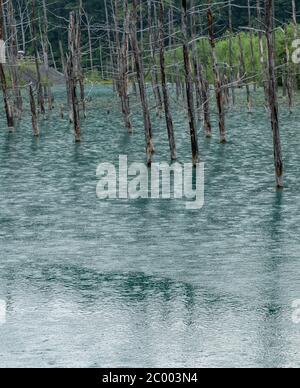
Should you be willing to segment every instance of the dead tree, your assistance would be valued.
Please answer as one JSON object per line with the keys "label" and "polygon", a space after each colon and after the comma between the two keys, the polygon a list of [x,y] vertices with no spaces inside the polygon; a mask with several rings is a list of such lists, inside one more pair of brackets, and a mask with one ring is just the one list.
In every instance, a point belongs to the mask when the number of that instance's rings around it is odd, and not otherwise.
{"label": "dead tree", "polygon": [[297,17],[297,13],[296,4],[295,0],[292,0],[292,18],[294,30],[294,39],[297,39],[298,37],[298,30]]}
{"label": "dead tree", "polygon": [[116,83],[118,95],[120,99],[125,126],[130,134],[132,131],[132,126],[130,114],[129,94],[128,89],[128,63],[129,41],[129,17],[130,17],[128,5],[128,0],[124,0],[124,22],[123,27],[124,29],[122,38],[120,35],[119,30],[118,3],[117,0],[115,0],[114,5],[112,2],[112,11],[114,22],[115,27],[116,59]]}
{"label": "dead tree", "polygon": [[209,40],[211,48],[212,58],[213,70],[215,81],[215,91],[217,103],[218,113],[219,119],[220,141],[221,143],[225,143],[226,141],[225,115],[224,102],[222,87],[222,83],[219,70],[217,57],[215,40],[213,26],[213,17],[211,5],[211,0],[209,0],[208,10],[207,12],[208,26]]}
{"label": "dead tree", "polygon": [[196,21],[194,9],[194,0],[191,0],[191,6],[192,10],[191,21],[192,43],[192,60],[194,71],[194,83],[196,99],[197,113],[197,117],[199,121],[200,122],[202,118],[202,102],[201,85],[201,81],[200,66],[197,49],[196,38]]}
{"label": "dead tree", "polygon": [[189,49],[188,28],[188,19],[187,4],[187,0],[182,0],[182,24],[183,46],[183,53],[185,73],[186,93],[190,132],[192,152],[192,162],[195,167],[199,161],[199,153],[197,135],[196,119],[195,118],[194,103],[193,86],[191,70],[191,65]]}
{"label": "dead tree", "polygon": [[286,65],[284,69],[283,84],[287,94],[288,98],[288,100],[289,112],[292,113],[293,103],[293,80],[291,68],[291,59],[289,46],[287,30],[285,28],[284,30],[285,45],[286,59]]}
{"label": "dead tree", "polygon": [[274,153],[276,184],[278,188],[283,188],[284,185],[283,180],[283,165],[280,134],[279,123],[278,101],[277,94],[276,79],[274,59],[274,51],[272,35],[273,27],[273,0],[265,0],[265,17],[266,35],[268,55],[268,98],[271,116],[271,120],[273,135]]}
{"label": "dead tree", "polygon": [[32,28],[33,40],[32,42],[35,60],[36,71],[37,81],[37,85],[38,103],[40,110],[43,115],[45,114],[45,107],[43,89],[41,74],[40,70],[39,57],[37,42],[38,37],[36,23],[37,23],[36,14],[35,0],[31,0],[32,8]]}
{"label": "dead tree", "polygon": [[[14,118],[9,99],[9,96],[7,82],[5,73],[4,68],[4,64],[3,64],[0,59],[0,79],[3,96],[4,105],[6,116],[8,129],[11,131],[14,130]],[[1,45],[4,41],[3,20],[3,0],[0,0],[0,39]]]}
{"label": "dead tree", "polygon": [[26,51],[26,39],[25,24],[24,19],[25,13],[21,6],[20,1],[18,1],[18,11],[20,26],[21,30],[22,42],[22,49],[25,53]]}
{"label": "dead tree", "polygon": [[263,35],[262,26],[263,24],[261,12],[261,5],[260,0],[257,0],[256,3],[257,18],[258,24],[258,31],[259,47],[259,51],[261,70],[261,74],[263,79],[264,95],[265,93],[266,105],[268,102],[268,85],[267,76],[266,65],[264,49]]}
{"label": "dead tree", "polygon": [[233,50],[233,43],[232,39],[233,33],[232,14],[232,0],[228,0],[228,12],[229,32],[229,56],[230,76],[231,89],[232,101],[233,105],[235,105],[235,87],[234,83],[235,79],[234,69]]}
{"label": "dead tree", "polygon": [[[250,49],[251,65],[253,74],[257,73],[256,72],[255,66],[254,51],[254,43],[252,25],[252,19],[251,4],[250,0],[248,0],[248,19],[249,29],[250,45]],[[256,82],[254,82],[254,90],[256,90]]]}
{"label": "dead tree", "polygon": [[71,102],[71,93],[69,80],[68,69],[64,53],[62,43],[63,42],[59,41],[59,45],[61,57],[61,63],[63,70],[63,71],[65,78],[66,85],[67,99],[67,103],[69,110],[69,122],[72,123],[73,123],[73,110]]}
{"label": "dead tree", "polygon": [[129,133],[132,133],[132,124],[131,119],[130,106],[128,86],[128,78],[129,68],[128,64],[129,48],[129,21],[130,15],[129,11],[128,0],[124,0],[124,29],[122,42],[120,56],[120,67],[121,95],[122,109],[125,125]]}
{"label": "dead tree", "polygon": [[34,136],[38,137],[40,133],[39,127],[38,124],[38,117],[36,107],[35,99],[32,86],[30,83],[29,90],[29,95],[31,114],[32,120],[32,124],[33,132]]}
{"label": "dead tree", "polygon": [[238,34],[238,40],[240,56],[241,72],[243,77],[246,77],[246,79],[245,83],[247,99],[248,113],[252,113],[252,102],[250,89],[248,81],[246,76],[247,76],[246,68],[245,63],[244,49],[242,44],[241,35],[242,34]]}
{"label": "dead tree", "polygon": [[202,64],[199,59],[200,57],[198,47],[196,43],[196,19],[193,13],[192,20],[192,49],[194,69],[196,85],[196,95],[198,95],[199,101],[203,110],[203,119],[205,132],[205,136],[209,139],[212,135],[212,128],[210,118],[210,113],[209,90],[209,84],[204,78],[203,72],[203,68]]}
{"label": "dead tree", "polygon": [[18,51],[18,46],[17,33],[16,22],[14,12],[14,8],[12,0],[9,0],[7,9],[8,15],[8,28],[9,36],[8,40],[9,44],[9,51],[8,49],[9,57],[10,71],[12,84],[12,88],[14,96],[14,102],[13,106],[16,118],[20,119],[22,114],[23,106],[20,84],[18,65],[17,59]]}
{"label": "dead tree", "polygon": [[81,62],[82,62],[81,39],[81,35],[82,13],[84,12],[83,7],[82,0],[79,0],[79,10],[75,36],[75,55],[74,59],[75,63],[74,63],[76,75],[77,75],[80,89],[80,101],[83,113],[83,116],[86,117],[86,107],[85,92],[84,79],[84,75]]}
{"label": "dead tree", "polygon": [[165,39],[164,32],[164,7],[163,0],[160,0],[159,5],[159,34],[160,56],[161,80],[163,93],[165,116],[166,120],[169,144],[171,155],[171,160],[176,160],[176,149],[174,129],[172,116],[171,111],[169,95],[166,72],[165,67],[166,67],[165,62],[165,46],[164,37]]}
{"label": "dead tree", "polygon": [[53,100],[51,88],[50,84],[49,69],[49,53],[48,32],[48,20],[46,2],[45,0],[42,1],[43,11],[43,46],[42,44],[43,49],[43,53],[45,72],[46,83],[45,87],[46,93],[45,92],[48,102],[48,109],[51,110],[53,109]]}
{"label": "dead tree", "polygon": [[144,65],[137,39],[137,12],[138,2],[137,0],[133,0],[132,5],[131,17],[130,32],[130,36],[132,48],[135,60],[135,65],[137,77],[138,82],[143,114],[146,143],[146,151],[147,163],[149,167],[152,163],[152,155],[154,151],[152,135],[152,125],[151,121],[146,88],[144,69]]}
{"label": "dead tree", "polygon": [[181,83],[179,67],[178,62],[177,47],[176,33],[174,27],[174,16],[173,1],[175,0],[169,0],[170,6],[170,18],[169,22],[170,32],[170,39],[173,52],[173,63],[174,79],[173,83],[175,83],[176,87],[176,96],[177,100],[179,100],[181,93]]}
{"label": "dead tree", "polygon": [[156,105],[157,114],[160,116],[163,109],[162,104],[162,98],[159,83],[157,60],[156,43],[157,39],[157,35],[155,32],[155,20],[153,24],[152,15],[152,2],[154,7],[154,15],[156,20],[156,6],[153,0],[148,0],[148,15],[149,37],[149,44],[151,59],[151,79],[152,87]]}
{"label": "dead tree", "polygon": [[81,136],[80,119],[78,98],[77,94],[78,74],[77,70],[78,70],[76,55],[75,45],[76,39],[75,14],[74,12],[70,12],[70,19],[69,30],[68,45],[69,49],[67,65],[67,69],[69,88],[71,106],[72,110],[73,121],[74,127],[75,139],[76,143],[81,141]]}

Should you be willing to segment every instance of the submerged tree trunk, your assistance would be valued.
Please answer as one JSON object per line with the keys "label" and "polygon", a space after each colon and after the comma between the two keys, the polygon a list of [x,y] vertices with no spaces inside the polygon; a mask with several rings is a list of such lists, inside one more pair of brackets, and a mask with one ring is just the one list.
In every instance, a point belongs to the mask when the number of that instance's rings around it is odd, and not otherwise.
{"label": "submerged tree trunk", "polygon": [[74,129],[75,139],[76,143],[81,141],[80,114],[79,113],[79,106],[77,92],[78,75],[77,70],[78,70],[75,46],[76,38],[75,17],[74,12],[70,13],[69,38],[69,51],[67,67],[69,85],[70,95],[70,101],[72,110],[73,118]]}
{"label": "submerged tree trunk", "polygon": [[16,22],[14,14],[14,9],[12,0],[9,0],[7,9],[8,13],[8,25],[9,35],[8,39],[9,45],[9,58],[12,86],[14,97],[14,102],[13,106],[15,115],[19,120],[21,118],[23,109],[23,105],[20,86],[19,73],[17,58],[18,52],[17,30],[16,26]]}
{"label": "submerged tree trunk", "polygon": [[213,71],[215,80],[215,89],[217,104],[219,119],[220,141],[221,143],[225,143],[226,141],[225,116],[224,103],[222,88],[222,84],[218,64],[217,56],[216,51],[216,47],[213,28],[213,16],[211,6],[211,0],[209,0],[209,5],[207,13],[208,21],[208,26],[209,38],[212,54]]}
{"label": "submerged tree trunk", "polygon": [[143,112],[144,124],[146,143],[146,151],[147,163],[149,167],[152,163],[152,155],[154,151],[152,135],[152,127],[149,108],[147,95],[146,90],[146,85],[145,80],[143,59],[142,58],[137,39],[137,0],[133,0],[133,6],[131,16],[131,20],[130,33],[132,48],[135,60],[135,64],[137,76],[139,87],[140,96],[142,107]]}
{"label": "submerged tree trunk", "polygon": [[229,0],[228,4],[229,8],[228,14],[229,20],[229,56],[230,76],[230,82],[231,86],[232,102],[234,106],[235,104],[235,87],[234,83],[235,79],[234,70],[233,49],[233,45],[232,38],[233,34],[232,15],[232,0]]}
{"label": "submerged tree trunk", "polygon": [[86,105],[85,94],[84,75],[81,61],[82,61],[81,38],[82,19],[83,5],[82,0],[80,0],[79,5],[78,21],[77,22],[75,37],[76,41],[75,46],[75,59],[74,57],[75,63],[75,69],[76,75],[78,78],[79,85],[80,89],[80,100],[84,118],[86,118]]}
{"label": "submerged tree trunk", "polygon": [[[14,128],[14,118],[12,110],[10,104],[8,92],[7,82],[3,64],[0,60],[0,79],[3,96],[4,105],[6,116],[8,129],[12,131]],[[0,0],[0,41],[4,42],[3,23],[3,0]]]}
{"label": "submerged tree trunk", "polygon": [[192,152],[192,162],[195,167],[199,161],[199,153],[197,135],[197,130],[195,117],[194,104],[193,86],[191,70],[191,66],[189,49],[188,30],[188,19],[187,4],[187,0],[182,0],[182,23],[183,45],[183,53],[185,73],[186,89],[187,103],[189,122],[191,142]]}
{"label": "submerged tree trunk", "polygon": [[263,24],[261,12],[261,5],[260,0],[256,0],[256,4],[257,15],[258,27],[259,51],[260,61],[261,68],[260,68],[263,81],[264,92],[266,101],[266,105],[268,102],[268,83],[267,78],[266,63],[265,59],[264,46],[262,29]]}
{"label": "submerged tree trunk", "polygon": [[53,105],[52,103],[53,101],[49,75],[49,52],[48,31],[48,22],[47,11],[46,2],[47,1],[43,0],[42,4],[43,6],[43,21],[44,25],[43,32],[43,50],[44,62],[46,77],[46,83],[45,87],[46,91],[46,97],[48,101],[48,109],[51,110],[53,109]]}
{"label": "submerged tree trunk", "polygon": [[[248,22],[250,30],[249,35],[250,33],[250,51],[251,61],[252,73],[255,74],[256,72],[255,66],[254,51],[254,42],[253,37],[252,22],[251,18],[252,14],[251,9],[251,4],[250,0],[248,0]],[[256,82],[254,82],[254,90],[256,90]]]}
{"label": "submerged tree trunk", "polygon": [[40,132],[39,130],[37,114],[36,107],[35,99],[32,86],[31,84],[29,87],[29,94],[31,113],[32,119],[32,123],[33,133],[35,137],[39,136]]}
{"label": "submerged tree trunk", "polygon": [[[158,71],[156,49],[157,34],[154,33],[154,27],[155,23],[153,23],[152,16],[152,4],[153,0],[148,0],[148,14],[149,36],[149,44],[151,59],[151,77],[152,87],[156,105],[157,113],[160,117],[163,109],[162,103],[163,105],[162,98],[159,83]],[[156,7],[154,3],[154,10],[155,20],[157,16],[156,13]]]}
{"label": "submerged tree trunk", "polygon": [[36,19],[35,0],[31,0],[32,8],[32,24],[33,42],[32,42],[35,59],[36,72],[37,78],[37,84],[38,102],[40,109],[41,112],[44,116],[45,112],[44,96],[43,91],[42,81],[39,62],[39,57],[37,43],[37,36]]}
{"label": "submerged tree trunk", "polygon": [[166,75],[165,66],[165,55],[164,32],[164,9],[163,0],[160,0],[159,7],[159,32],[160,54],[160,58],[161,78],[162,86],[164,101],[164,107],[167,127],[169,143],[171,154],[171,159],[176,161],[176,148],[174,130],[173,122],[169,98],[169,94]]}
{"label": "submerged tree trunk", "polygon": [[276,184],[278,188],[282,188],[284,186],[283,179],[283,166],[281,144],[279,124],[278,99],[277,100],[276,80],[274,58],[274,51],[272,35],[273,23],[272,24],[273,12],[273,0],[265,0],[265,16],[266,34],[268,54],[268,73],[269,77],[268,98],[271,115],[271,121],[273,133],[274,155],[275,166]]}
{"label": "submerged tree trunk", "polygon": [[244,51],[242,42],[240,33],[238,36],[239,49],[240,53],[240,60],[242,76],[245,77],[246,77],[245,83],[247,99],[248,113],[252,113],[252,102],[250,89],[247,77],[247,75],[245,63]]}

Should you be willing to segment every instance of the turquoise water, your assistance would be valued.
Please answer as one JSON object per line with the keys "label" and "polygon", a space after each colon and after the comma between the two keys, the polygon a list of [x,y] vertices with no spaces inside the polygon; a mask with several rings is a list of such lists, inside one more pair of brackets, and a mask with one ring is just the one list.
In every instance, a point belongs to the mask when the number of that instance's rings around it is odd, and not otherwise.
{"label": "turquoise water", "polygon": [[[219,145],[215,119],[213,140],[207,141],[199,129],[200,158],[205,162],[205,207],[198,211],[187,211],[181,200],[100,201],[96,197],[96,167],[102,161],[117,161],[119,154],[128,154],[131,161],[144,161],[144,138],[139,107],[135,106],[135,133],[129,138],[123,126],[117,103],[110,88],[94,88],[89,92],[92,99],[87,120],[83,124],[83,142],[75,145],[70,126],[54,112],[41,125],[41,139],[34,139],[31,134],[30,118],[27,114],[15,133],[8,135],[1,109],[0,135],[0,300],[5,307],[5,313],[0,311],[0,367],[138,367],[275,367],[300,366],[300,326],[292,322],[292,302],[300,297],[299,216],[300,110],[290,116],[283,105],[281,118],[286,187],[282,193],[274,191],[274,171],[272,157],[272,136],[267,114],[259,103],[255,114],[249,116],[242,105],[229,112],[227,120],[229,144]],[[186,119],[180,107],[176,106],[175,121],[179,162],[190,162],[190,148]],[[154,119],[154,137],[156,148],[155,161],[168,161],[168,146],[164,120]]]}

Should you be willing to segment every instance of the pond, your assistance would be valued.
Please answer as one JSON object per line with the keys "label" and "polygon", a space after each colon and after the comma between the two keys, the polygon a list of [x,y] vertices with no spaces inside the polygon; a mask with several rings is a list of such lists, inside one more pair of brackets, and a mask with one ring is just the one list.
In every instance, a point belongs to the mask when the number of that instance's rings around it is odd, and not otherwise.
{"label": "pond", "polygon": [[[292,116],[282,106],[281,121],[286,188],[279,192],[275,190],[271,127],[263,104],[258,103],[254,115],[247,114],[243,95],[238,105],[227,114],[228,144],[219,145],[216,118],[213,118],[214,137],[205,141],[202,128],[198,129],[201,159],[205,164],[205,205],[201,210],[187,211],[182,200],[126,200],[102,201],[96,198],[96,168],[100,162],[116,162],[120,154],[127,155],[131,161],[144,161],[144,138],[140,108],[134,104],[134,133],[130,138],[124,129],[117,100],[108,86],[89,88],[90,102],[87,119],[82,124],[82,143],[75,145],[71,126],[54,110],[41,125],[41,138],[33,138],[27,105],[23,120],[13,134],[7,133],[2,109],[0,126],[0,367],[300,367],[300,326],[293,322],[292,302],[300,298],[300,230],[299,226],[300,174],[300,112],[297,108]],[[186,116],[178,103],[173,106],[179,162],[189,162],[191,157]],[[168,143],[164,120],[154,116],[155,161],[169,161]],[[63,99],[63,90],[55,90],[58,105]]]}

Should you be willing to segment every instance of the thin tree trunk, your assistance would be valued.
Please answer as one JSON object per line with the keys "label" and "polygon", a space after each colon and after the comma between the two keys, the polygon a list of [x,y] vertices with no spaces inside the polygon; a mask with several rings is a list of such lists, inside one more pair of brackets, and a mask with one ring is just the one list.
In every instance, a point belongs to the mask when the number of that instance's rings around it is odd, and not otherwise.
{"label": "thin tree trunk", "polygon": [[75,60],[76,77],[78,77],[78,79],[80,90],[80,100],[84,118],[86,118],[86,107],[85,92],[84,79],[84,75],[81,62],[82,62],[81,39],[81,31],[82,17],[82,13],[83,11],[84,13],[82,0],[80,0],[79,3],[79,9],[77,25],[75,36],[76,41],[75,50],[75,56],[74,60]]}
{"label": "thin tree trunk", "polygon": [[233,105],[235,105],[235,87],[234,83],[235,79],[234,70],[233,49],[233,44],[232,39],[233,33],[232,14],[232,0],[229,0],[228,3],[229,11],[228,9],[229,25],[229,58],[230,74],[231,92]]}
{"label": "thin tree trunk", "polygon": [[129,40],[129,17],[130,17],[128,4],[128,0],[124,0],[124,31],[123,36],[122,45],[120,49],[120,77],[121,97],[122,109],[125,125],[129,133],[132,133],[132,124],[130,116],[130,106],[128,88],[128,62]]}
{"label": "thin tree trunk", "polygon": [[34,136],[38,137],[40,133],[39,127],[38,125],[38,121],[36,107],[35,99],[32,86],[31,84],[29,87],[29,95],[31,112],[32,120],[32,124],[33,132]]}
{"label": "thin tree trunk", "polygon": [[37,78],[37,86],[38,100],[38,104],[41,112],[44,116],[45,112],[44,96],[43,91],[42,82],[39,63],[39,57],[37,43],[37,37],[38,37],[37,33],[36,22],[37,22],[36,17],[35,0],[31,0],[32,8],[32,26],[33,40],[32,42],[35,59],[36,72]]}
{"label": "thin tree trunk", "polygon": [[215,89],[219,119],[220,140],[221,144],[226,142],[226,138],[225,117],[224,102],[222,88],[222,84],[219,71],[218,64],[214,34],[213,27],[213,17],[211,5],[211,0],[209,0],[209,5],[207,14],[208,20],[208,26],[209,38],[212,54],[213,70],[215,81]]}
{"label": "thin tree trunk", "polygon": [[297,39],[298,37],[298,30],[297,17],[297,13],[296,4],[295,0],[292,0],[292,16],[294,31],[294,39]]}
{"label": "thin tree trunk", "polygon": [[256,3],[257,14],[258,26],[258,30],[259,48],[259,52],[261,68],[261,73],[263,80],[264,93],[265,95],[266,103],[268,103],[268,85],[266,68],[266,64],[264,50],[263,36],[262,29],[262,24],[261,5],[260,0],[257,0]]}
{"label": "thin tree trunk", "polygon": [[[11,108],[9,99],[7,83],[3,64],[0,60],[0,79],[3,96],[4,106],[6,115],[8,130],[13,131],[14,129],[14,120],[13,113]],[[0,0],[0,41],[4,41],[3,20],[3,0]]]}
{"label": "thin tree trunk", "polygon": [[146,90],[146,86],[144,74],[144,66],[143,61],[137,40],[137,0],[133,0],[131,18],[130,34],[132,47],[135,60],[135,64],[140,93],[140,97],[142,105],[143,114],[145,131],[146,145],[146,154],[148,167],[152,164],[152,155],[154,151],[152,135],[152,127],[149,108],[148,104],[148,100]]}
{"label": "thin tree trunk", "polygon": [[199,153],[197,135],[197,130],[195,117],[194,106],[193,85],[192,81],[191,68],[190,56],[189,52],[188,27],[187,0],[182,0],[182,22],[183,44],[183,53],[185,73],[187,103],[189,122],[191,142],[192,152],[192,162],[195,167],[199,161]]}
{"label": "thin tree trunk", "polygon": [[7,9],[8,11],[9,36],[8,40],[9,42],[9,51],[10,71],[11,75],[12,85],[14,96],[14,106],[15,116],[19,119],[21,118],[23,109],[23,105],[20,86],[19,78],[18,61],[17,63],[18,47],[16,23],[14,13],[14,9],[12,0],[9,0]]}
{"label": "thin tree trunk", "polygon": [[273,21],[273,0],[265,0],[265,15],[266,35],[268,54],[268,71],[269,79],[268,96],[269,104],[271,115],[271,121],[273,133],[274,155],[275,166],[276,184],[278,188],[282,188],[284,186],[283,179],[283,165],[280,134],[279,123],[278,101],[277,97],[276,84],[276,80],[274,58],[274,50],[272,37]]}
{"label": "thin tree trunk", "polygon": [[43,9],[43,49],[44,63],[46,78],[46,84],[45,86],[48,103],[48,109],[51,110],[53,109],[52,100],[52,94],[50,85],[49,70],[49,55],[48,34],[48,21],[47,12],[46,1],[44,0],[42,1]]}
{"label": "thin tree trunk", "polygon": [[288,104],[290,113],[292,113],[293,103],[293,81],[291,71],[290,54],[288,38],[287,31],[288,30],[284,29],[285,42],[286,60],[286,65],[284,69],[284,75],[283,79],[284,89],[286,89],[286,93],[288,97]]}
{"label": "thin tree trunk", "polygon": [[[241,72],[244,78],[247,75],[245,63],[244,51],[241,38],[241,34],[238,35],[238,39],[240,55]],[[248,113],[252,113],[252,102],[250,88],[248,82],[247,77],[246,77],[246,81],[245,83],[247,99]]]}
{"label": "thin tree trunk", "polygon": [[75,138],[75,142],[80,142],[81,138],[80,118],[79,111],[79,106],[77,94],[78,71],[76,54],[75,45],[77,41],[76,38],[75,17],[74,12],[71,12],[70,15],[69,38],[69,53],[67,69],[68,69],[68,76],[70,92],[71,104],[73,112],[73,119]]}
{"label": "thin tree trunk", "polygon": [[159,5],[159,32],[160,54],[160,58],[161,78],[163,94],[165,115],[167,127],[169,143],[171,155],[171,160],[176,160],[176,148],[174,130],[173,122],[169,98],[169,93],[168,89],[167,80],[165,68],[165,48],[164,37],[165,39],[164,32],[164,7],[163,0],[160,0]]}
{"label": "thin tree trunk", "polygon": [[[153,0],[148,0],[148,14],[149,36],[149,41],[151,60],[151,77],[152,87],[156,105],[157,114],[160,116],[163,109],[162,104],[162,98],[160,89],[159,85],[159,81],[157,68],[156,53],[156,40],[154,32],[153,33],[155,23],[153,23],[152,18],[152,7],[151,5]],[[155,16],[156,18],[156,11]]]}
{"label": "thin tree trunk", "polygon": [[[253,36],[252,23],[251,16],[252,18],[251,5],[250,0],[248,0],[248,22],[250,30],[249,34],[250,36],[250,51],[251,61],[252,73],[255,74],[256,72],[255,66],[254,51],[254,45]],[[254,82],[254,89],[256,92],[256,82]]]}
{"label": "thin tree trunk", "polygon": [[24,13],[19,2],[18,3],[18,7],[20,22],[21,27],[22,43],[22,49],[25,53],[26,51],[26,37],[24,23]]}

